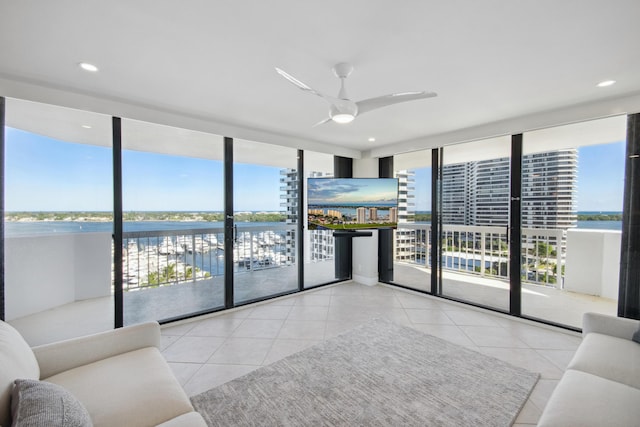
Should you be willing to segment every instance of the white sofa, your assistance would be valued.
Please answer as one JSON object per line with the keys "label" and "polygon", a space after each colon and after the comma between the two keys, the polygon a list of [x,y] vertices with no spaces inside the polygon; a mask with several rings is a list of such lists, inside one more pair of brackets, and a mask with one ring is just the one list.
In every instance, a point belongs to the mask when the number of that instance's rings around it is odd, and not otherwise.
{"label": "white sofa", "polygon": [[583,318],[583,340],[547,404],[539,421],[538,427],[555,426],[606,427],[627,426],[640,426],[640,343],[632,341],[633,334],[640,328],[640,321],[592,313],[586,313]]}
{"label": "white sofa", "polygon": [[68,391],[84,406],[94,426],[151,426],[160,425],[164,427],[191,426],[207,426],[201,416],[196,412],[159,350],[160,340],[160,329],[157,323],[151,322],[32,348],[24,340],[16,330],[6,323],[0,321],[0,426],[11,426],[11,402],[15,379],[44,380],[44,387],[51,387],[49,383],[58,384]]}

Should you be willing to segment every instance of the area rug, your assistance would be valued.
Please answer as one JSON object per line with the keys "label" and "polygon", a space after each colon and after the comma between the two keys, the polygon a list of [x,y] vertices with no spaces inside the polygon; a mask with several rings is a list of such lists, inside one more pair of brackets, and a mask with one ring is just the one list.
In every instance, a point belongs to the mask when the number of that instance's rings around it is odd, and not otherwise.
{"label": "area rug", "polygon": [[491,357],[383,319],[378,319],[193,397],[192,401],[196,410],[202,414],[209,426],[496,426],[511,426],[538,379],[538,375]]}

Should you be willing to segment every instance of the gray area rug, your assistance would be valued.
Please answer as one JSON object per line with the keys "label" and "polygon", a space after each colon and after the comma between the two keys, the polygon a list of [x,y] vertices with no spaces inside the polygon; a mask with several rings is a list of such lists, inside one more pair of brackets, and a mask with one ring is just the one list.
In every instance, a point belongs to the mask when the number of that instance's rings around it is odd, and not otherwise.
{"label": "gray area rug", "polygon": [[378,319],[193,397],[193,404],[210,426],[507,426],[512,424],[537,381],[539,375],[427,334],[382,319]]}

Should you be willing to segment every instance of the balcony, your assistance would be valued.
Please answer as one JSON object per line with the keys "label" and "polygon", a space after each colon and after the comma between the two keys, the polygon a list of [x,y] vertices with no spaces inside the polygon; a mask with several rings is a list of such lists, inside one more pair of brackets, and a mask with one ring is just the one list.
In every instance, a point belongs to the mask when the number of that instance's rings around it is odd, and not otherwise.
{"label": "balcony", "polygon": [[[591,311],[614,315],[617,313],[617,292],[620,238],[622,234],[618,231],[598,230],[522,229],[522,314],[569,326],[580,327],[583,312]],[[507,231],[505,227],[488,227],[453,225],[443,225],[443,295],[506,311],[509,309],[509,281]],[[414,224],[404,224],[396,231],[402,234],[402,244],[396,246],[396,260],[394,264],[394,282],[417,289],[430,291],[431,257],[430,250],[431,229],[429,225]]]}
{"label": "balcony", "polygon": [[[109,329],[113,326],[112,241],[110,233],[77,233],[26,237],[7,237],[6,242],[6,319],[19,328],[30,324],[47,325],[36,329],[40,334],[30,338],[30,344],[41,344],[53,338],[62,338]],[[146,232],[128,232],[124,234],[123,259],[124,315],[126,324],[149,320],[166,319],[222,307],[224,303],[224,242],[222,228],[189,230],[161,230]],[[589,311],[616,314],[617,273],[620,232],[526,229],[523,233],[523,314],[579,328],[582,312]],[[507,310],[509,285],[506,229],[501,227],[444,226],[443,287],[446,296]],[[291,250],[297,232],[294,224],[250,227],[239,226],[234,237],[233,253],[235,302],[249,301],[297,289],[297,254]],[[396,283],[422,290],[430,290],[430,227],[422,224],[403,224],[399,230],[394,276]],[[333,249],[319,256],[307,255],[317,262],[305,263],[305,288],[334,280]],[[66,321],[53,324],[45,319],[53,312],[65,312]],[[316,232],[306,232],[317,247],[329,248]],[[40,268],[32,268],[36,259]]]}

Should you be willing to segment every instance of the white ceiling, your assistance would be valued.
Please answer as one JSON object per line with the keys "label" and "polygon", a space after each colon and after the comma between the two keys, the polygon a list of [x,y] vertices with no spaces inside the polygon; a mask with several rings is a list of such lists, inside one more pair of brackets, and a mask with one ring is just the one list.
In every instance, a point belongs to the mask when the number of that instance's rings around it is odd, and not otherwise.
{"label": "white ceiling", "polygon": [[[380,156],[640,110],[640,24],[640,0],[485,0],[325,1],[275,0],[271,1],[155,0],[111,1],[85,0],[0,0],[0,96],[24,99],[246,139],[357,157]],[[397,92],[421,90],[437,91],[439,97],[400,104],[367,113],[346,126],[333,123],[311,127],[328,114],[324,100],[299,90],[274,72],[278,66],[317,90],[334,96],[340,87],[330,68],[341,60],[351,62],[356,69],[346,82],[351,96],[356,100]],[[99,66],[99,73],[87,73],[76,65],[83,60]],[[608,88],[595,87],[598,82],[612,78],[618,83]]]}

